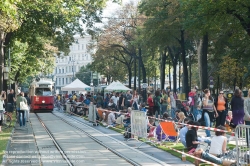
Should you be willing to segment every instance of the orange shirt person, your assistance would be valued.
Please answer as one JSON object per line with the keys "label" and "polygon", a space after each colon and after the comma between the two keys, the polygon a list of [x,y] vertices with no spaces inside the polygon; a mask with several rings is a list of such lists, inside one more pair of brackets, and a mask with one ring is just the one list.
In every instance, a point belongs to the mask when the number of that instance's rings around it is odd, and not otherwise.
{"label": "orange shirt person", "polygon": [[227,98],[224,97],[224,92],[221,90],[217,98],[215,99],[214,104],[218,113],[218,117],[216,119],[216,127],[221,126],[225,126],[225,124],[228,108],[228,102]]}

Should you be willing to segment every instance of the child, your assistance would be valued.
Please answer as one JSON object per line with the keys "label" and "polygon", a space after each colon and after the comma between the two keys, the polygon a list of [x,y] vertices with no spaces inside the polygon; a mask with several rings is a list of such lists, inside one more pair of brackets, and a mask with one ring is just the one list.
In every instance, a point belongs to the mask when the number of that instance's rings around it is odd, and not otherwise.
{"label": "child", "polygon": [[144,112],[148,112],[147,111],[145,107],[145,103],[142,103],[140,107],[140,110]]}
{"label": "child", "polygon": [[231,131],[230,125],[231,126],[233,126],[232,122],[233,116],[232,115],[232,111],[228,111],[228,114],[226,118],[226,122],[225,126],[227,131]]}

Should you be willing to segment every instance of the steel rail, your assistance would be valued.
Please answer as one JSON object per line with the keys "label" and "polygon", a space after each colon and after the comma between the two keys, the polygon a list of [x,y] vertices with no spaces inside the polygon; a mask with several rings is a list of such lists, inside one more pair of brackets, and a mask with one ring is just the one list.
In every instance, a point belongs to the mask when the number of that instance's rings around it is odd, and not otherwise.
{"label": "steel rail", "polygon": [[52,140],[56,147],[59,151],[64,159],[65,159],[69,166],[73,166],[73,165],[70,161],[67,156],[57,142],[53,136],[51,132],[46,126],[43,122],[41,118],[36,114],[38,113],[35,113],[35,114],[42,125]]}
{"label": "steel rail", "polygon": [[[125,156],[115,150],[107,145],[104,144],[104,143],[93,136],[91,135],[87,132],[80,128],[76,126],[64,119],[52,113],[55,116],[59,118],[66,123],[75,128],[79,130],[95,141],[99,144],[103,146],[118,156],[124,159],[131,164],[135,166],[140,166],[142,165]],[[81,124],[89,128],[91,128],[91,127],[80,121],[69,116],[67,117],[71,119],[72,119],[76,122]]]}

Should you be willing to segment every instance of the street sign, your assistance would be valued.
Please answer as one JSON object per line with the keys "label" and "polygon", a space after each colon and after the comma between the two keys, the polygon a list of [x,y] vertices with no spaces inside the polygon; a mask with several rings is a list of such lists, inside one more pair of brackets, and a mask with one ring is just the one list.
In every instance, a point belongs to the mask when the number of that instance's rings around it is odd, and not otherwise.
{"label": "street sign", "polygon": [[92,89],[90,88],[85,88],[86,91],[90,91]]}
{"label": "street sign", "polygon": [[142,88],[146,89],[148,86],[148,84],[146,83],[142,83]]}

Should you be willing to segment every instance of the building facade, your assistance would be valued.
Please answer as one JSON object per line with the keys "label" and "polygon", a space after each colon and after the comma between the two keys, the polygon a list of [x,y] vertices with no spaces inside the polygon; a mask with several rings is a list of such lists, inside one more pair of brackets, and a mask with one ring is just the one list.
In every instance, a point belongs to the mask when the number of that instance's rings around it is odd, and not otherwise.
{"label": "building facade", "polygon": [[93,61],[90,53],[88,53],[88,45],[89,45],[91,41],[91,37],[92,36],[88,35],[83,37],[77,36],[75,36],[75,41],[70,47],[70,52],[68,56],[65,56],[62,54],[56,58],[54,73],[53,73],[55,80],[55,88],[57,93],[61,92],[61,87],[65,86],[73,81],[75,77],[75,74],[79,71],[82,66],[85,66]]}

